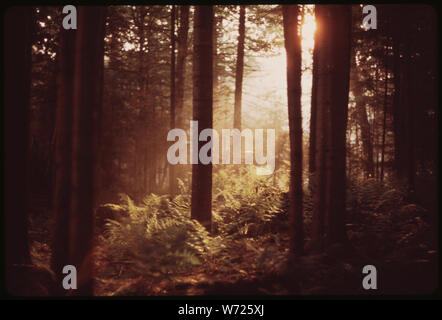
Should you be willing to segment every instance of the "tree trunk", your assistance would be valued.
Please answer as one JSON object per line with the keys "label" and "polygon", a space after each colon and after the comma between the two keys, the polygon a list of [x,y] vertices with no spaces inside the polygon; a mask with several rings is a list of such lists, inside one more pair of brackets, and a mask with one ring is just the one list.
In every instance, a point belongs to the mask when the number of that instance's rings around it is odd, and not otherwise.
{"label": "tree trunk", "polygon": [[189,19],[189,6],[180,6],[180,16],[179,18],[180,24],[178,32],[178,51],[177,55],[176,78],[176,102],[175,100],[176,108],[176,124],[178,128],[183,128],[184,123],[183,118],[184,96],[184,82],[186,71],[185,64],[185,60],[187,56],[188,50],[188,41]]}
{"label": "tree trunk", "polygon": [[317,80],[315,93],[317,97],[316,100],[315,133],[316,141],[315,162],[314,191],[313,198],[314,202],[312,222],[312,238],[311,249],[322,251],[324,246],[325,209],[326,183],[325,158],[328,141],[325,132],[327,121],[326,114],[329,107],[329,100],[327,96],[330,84],[328,79],[329,75],[326,66],[327,60],[329,57],[330,46],[326,32],[325,7],[320,5],[315,5],[315,18],[317,26],[315,37],[315,46],[317,57],[313,68],[317,70]]}
{"label": "tree trunk", "polygon": [[[316,124],[317,102],[317,80],[318,76],[317,55],[317,45],[315,40],[313,52],[313,63],[312,80],[311,103],[310,122],[309,145],[309,172],[311,176],[316,170],[315,162],[316,140]],[[308,185],[311,185],[310,181]]]}
{"label": "tree trunk", "polygon": [[[374,173],[373,152],[372,135],[368,118],[367,113],[366,99],[363,95],[362,87],[362,83],[359,79],[358,72],[356,69],[352,74],[352,91],[354,94],[356,102],[357,118],[359,125],[361,129],[361,134],[363,153],[363,160],[365,176],[366,178],[373,177]],[[355,63],[355,68],[357,68]]]}
{"label": "tree trunk", "polygon": [[327,195],[328,200],[327,211],[328,224],[327,236],[329,245],[336,242],[343,243],[348,241],[345,230],[346,192],[346,134],[348,111],[349,82],[351,51],[351,6],[347,5],[338,5],[334,6],[328,6],[330,17],[330,24],[326,28],[330,32],[329,37],[332,45],[331,50],[331,70],[330,85],[331,89],[330,104],[330,148],[329,169],[327,173]]}
{"label": "tree trunk", "polygon": [[[54,244],[58,243],[54,248],[52,260],[52,265],[58,277],[61,273],[60,268],[66,265],[72,265],[77,268],[78,276],[78,289],[72,292],[76,295],[87,296],[93,294],[93,274],[92,251],[94,196],[97,192],[98,135],[102,98],[104,43],[105,7],[78,7],[78,30],[62,31],[61,61],[59,99],[60,103],[57,112],[57,128],[66,128],[57,134],[57,162],[71,158],[57,172],[56,180],[61,189],[55,196],[54,204],[56,224]],[[61,144],[66,140],[67,146]]]}
{"label": "tree trunk", "polygon": [[401,96],[403,95],[401,86],[402,80],[402,70],[400,52],[400,42],[399,35],[394,37],[393,51],[394,49],[394,87],[393,110],[393,119],[394,141],[394,164],[396,175],[400,177],[404,175],[403,165],[403,161],[402,157],[403,155],[402,138],[401,140],[402,127]]}
{"label": "tree trunk", "polygon": [[346,242],[346,235],[344,227],[346,172],[346,131],[348,107],[349,75],[350,68],[351,12],[351,7],[343,5],[316,5],[316,10],[318,55],[317,114],[316,191],[314,197],[313,228],[312,240],[314,249],[323,249],[324,220],[324,212],[327,229],[327,243],[331,244],[337,242],[342,243]]}
{"label": "tree trunk", "polygon": [[68,264],[69,256],[69,230],[70,212],[71,192],[72,148],[72,132],[73,102],[73,86],[75,66],[75,48],[77,33],[76,31],[60,29],[60,48],[57,56],[59,64],[56,118],[55,153],[55,185],[53,197],[54,232],[52,242],[52,252],[51,267],[56,275],[58,283],[61,283],[64,276],[62,272],[63,267]]}
{"label": "tree trunk", "polygon": [[[189,22],[189,16],[190,6],[179,6],[179,26],[177,43],[178,47],[176,66],[176,85],[175,108],[175,124],[177,128],[184,128],[184,91],[186,75],[186,65],[185,61],[188,55],[188,44]],[[181,166],[175,167],[175,192],[177,192],[177,177],[182,179],[185,172]]]}
{"label": "tree trunk", "polygon": [[407,183],[410,190],[414,190],[415,176],[415,156],[414,152],[415,138],[415,130],[414,105],[416,100],[414,87],[412,77],[414,75],[413,68],[412,47],[414,32],[410,26],[412,22],[407,28],[408,37],[404,37],[399,32],[395,35],[394,56],[395,66],[394,64],[395,81],[394,79],[395,88],[393,112],[394,127],[395,157],[395,164],[396,174],[398,178],[402,179]]}
{"label": "tree trunk", "polygon": [[[213,29],[213,6],[196,6],[195,10],[194,25],[194,49],[193,72],[193,119],[198,122],[198,137],[201,130],[208,128],[213,129],[213,64],[213,43],[212,39]],[[199,162],[192,165],[192,186],[191,217],[196,219],[212,233],[212,216],[211,209],[212,187],[212,161],[207,164],[203,164]],[[203,144],[198,141],[197,145],[192,147],[198,152]]]}
{"label": "tree trunk", "polygon": [[287,55],[287,86],[288,104],[289,124],[291,169],[290,170],[290,187],[289,196],[290,204],[289,211],[291,231],[290,252],[295,255],[302,255],[304,251],[303,214],[303,205],[302,201],[303,197],[302,182],[302,162],[303,158],[302,145],[302,125],[301,102],[301,66],[302,62],[301,53],[301,40],[298,34],[299,26],[298,20],[299,10],[299,5],[287,5],[283,7],[284,32],[285,44]]}
{"label": "tree trunk", "polygon": [[[176,18],[175,17],[176,7],[172,4],[171,15],[171,32],[170,36],[171,46],[171,53],[170,76],[170,128],[171,130],[175,128],[175,92],[175,46],[175,22]],[[176,194],[176,183],[175,166],[170,164],[169,165],[169,191],[172,197]]]}
{"label": "tree trunk", "polygon": [[[384,169],[385,151],[386,129],[387,110],[388,106],[388,70],[387,66],[385,66],[384,95],[383,116],[382,138],[381,151],[380,175],[380,181],[383,182],[384,178]],[[388,48],[387,46],[386,53],[386,57],[388,57]]]}
{"label": "tree trunk", "polygon": [[6,281],[6,286],[11,294],[20,295],[21,291],[19,287],[20,277],[14,276],[14,270],[18,265],[30,263],[28,240],[28,160],[30,98],[31,72],[31,46],[33,18],[32,7],[11,7],[5,14],[4,44],[8,44],[4,48],[4,61],[5,81],[4,85],[5,105],[4,113],[6,121],[4,122],[5,146],[5,178],[7,182],[7,188],[5,188],[5,225]]}
{"label": "tree trunk", "polygon": [[243,70],[244,68],[244,56],[245,34],[245,22],[246,8],[243,4],[240,7],[239,27],[239,31],[237,53],[236,67],[235,86],[235,92],[234,115],[234,128],[241,130],[241,121],[242,99]]}

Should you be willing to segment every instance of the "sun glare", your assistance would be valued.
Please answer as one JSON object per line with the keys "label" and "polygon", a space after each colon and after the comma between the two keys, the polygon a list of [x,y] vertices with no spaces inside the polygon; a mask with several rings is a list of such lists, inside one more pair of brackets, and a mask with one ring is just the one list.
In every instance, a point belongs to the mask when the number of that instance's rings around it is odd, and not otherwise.
{"label": "sun glare", "polygon": [[[255,115],[259,118],[263,118],[268,117],[269,110],[279,113],[286,114],[287,110],[286,67],[286,55],[285,48],[281,47],[278,55],[267,57],[261,57],[257,59],[261,69],[245,78],[245,82],[243,96],[245,113]],[[312,75],[312,55],[314,44],[314,35],[316,27],[314,13],[307,12],[304,17],[304,21],[301,27],[302,65],[302,106],[303,128],[306,134],[309,130],[311,93]],[[285,121],[281,123],[281,128],[284,132],[288,130],[288,125]],[[249,124],[251,128],[254,125]]]}
{"label": "sun glare", "polygon": [[302,45],[303,49],[308,48],[313,48],[314,42],[314,34],[316,29],[316,25],[314,15],[312,14],[306,14],[304,18],[304,22],[302,25],[301,29],[302,41]]}

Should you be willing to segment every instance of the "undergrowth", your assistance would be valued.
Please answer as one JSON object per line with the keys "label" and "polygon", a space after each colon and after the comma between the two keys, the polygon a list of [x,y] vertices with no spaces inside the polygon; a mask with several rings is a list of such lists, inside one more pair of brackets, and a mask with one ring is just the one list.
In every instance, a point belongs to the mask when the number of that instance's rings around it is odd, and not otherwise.
{"label": "undergrowth", "polygon": [[[101,243],[110,264],[122,266],[136,275],[157,278],[168,278],[197,269],[206,270],[210,266],[218,272],[232,273],[238,264],[245,263],[252,268],[268,271],[276,270],[281,267],[287,255],[289,238],[288,213],[288,192],[269,176],[258,176],[250,169],[242,167],[214,169],[213,180],[212,213],[214,232],[211,236],[200,223],[190,217],[190,196],[189,180],[179,180],[180,193],[172,199],[169,195],[161,195],[150,194],[140,203],[135,204],[128,196],[122,194],[120,204],[107,205],[115,213],[107,221],[104,230],[100,235]],[[373,180],[347,179],[347,229],[349,237],[355,244],[370,241],[366,236],[373,230],[381,228],[379,232],[384,233],[392,232],[391,226],[398,225],[394,241],[399,244],[416,239],[426,230],[427,225],[418,217],[426,210],[407,200],[407,189],[394,181],[381,182]],[[313,207],[313,195],[316,186],[305,184],[304,189],[304,221],[307,240],[309,236]],[[411,220],[409,224],[396,224],[402,219]],[[238,272],[246,272],[239,267]]]}

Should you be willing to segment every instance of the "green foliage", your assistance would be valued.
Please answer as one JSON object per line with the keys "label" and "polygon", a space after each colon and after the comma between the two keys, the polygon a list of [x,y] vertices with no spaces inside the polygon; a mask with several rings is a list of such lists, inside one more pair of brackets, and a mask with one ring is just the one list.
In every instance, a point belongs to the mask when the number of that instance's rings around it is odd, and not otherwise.
{"label": "green foliage", "polygon": [[286,216],[286,212],[282,210],[283,196],[280,189],[272,185],[271,178],[264,176],[259,176],[254,173],[254,168],[240,167],[236,173],[236,179],[230,179],[233,173],[230,168],[218,170],[214,176],[213,183],[215,212],[214,213],[214,221],[220,234],[227,236],[255,236],[264,234],[272,231],[272,226],[276,220],[282,219]]}
{"label": "green foliage", "polygon": [[212,242],[205,228],[193,219],[190,219],[189,206],[179,197],[172,201],[165,196],[160,196],[152,194],[145,198],[142,206],[136,206],[130,198],[125,196],[125,203],[121,205],[129,214],[118,220],[108,219],[105,232],[101,241],[109,253],[109,259],[114,263],[127,265],[133,272],[155,276],[167,275],[171,273],[186,270],[200,264],[204,254],[212,253],[216,246],[211,246]]}

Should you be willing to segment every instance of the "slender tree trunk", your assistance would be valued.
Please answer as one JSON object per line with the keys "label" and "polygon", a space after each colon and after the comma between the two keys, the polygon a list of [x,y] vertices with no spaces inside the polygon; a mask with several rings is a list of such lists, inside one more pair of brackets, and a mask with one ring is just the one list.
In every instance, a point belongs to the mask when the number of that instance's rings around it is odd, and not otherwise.
{"label": "slender tree trunk", "polygon": [[214,99],[214,103],[216,99],[215,99],[218,86],[218,54],[217,50],[218,46],[218,32],[217,27],[219,22],[222,21],[222,17],[218,17],[216,13],[217,9],[217,6],[214,6],[214,14],[213,33],[212,37],[213,41],[213,81]]}
{"label": "slender tree trunk", "polygon": [[[177,128],[184,128],[184,91],[186,75],[186,65],[185,61],[188,55],[188,43],[189,21],[189,16],[190,6],[179,6],[179,26],[177,43],[178,47],[176,66],[176,85],[175,108],[175,124]],[[177,192],[177,183],[176,178],[182,178],[185,172],[181,166],[175,167],[175,192]]]}
{"label": "slender tree trunk", "polygon": [[346,134],[348,111],[349,79],[351,52],[351,6],[347,5],[337,5],[335,6],[328,6],[331,19],[331,23],[327,28],[330,32],[329,36],[332,44],[331,57],[331,76],[330,131],[330,148],[331,152],[330,163],[330,169],[327,173],[327,188],[328,200],[327,213],[328,219],[327,223],[328,227],[327,234],[329,245],[336,242],[343,243],[348,241],[345,230],[346,192]]}
{"label": "slender tree trunk", "polygon": [[317,45],[315,40],[313,52],[313,63],[312,80],[311,103],[310,122],[309,145],[309,172],[311,176],[316,170],[315,162],[316,140],[316,124],[317,102],[317,80],[318,76],[317,55]]}
{"label": "slender tree trunk", "polygon": [[71,187],[72,153],[72,128],[73,106],[73,86],[75,66],[75,48],[77,33],[76,31],[60,29],[60,48],[57,56],[59,64],[57,105],[56,114],[55,157],[55,184],[53,197],[54,231],[52,242],[52,252],[51,267],[56,275],[58,283],[61,283],[64,276],[61,271],[69,259],[69,229],[71,196],[72,192]]}
{"label": "slender tree trunk", "polygon": [[402,176],[403,174],[401,155],[403,154],[401,140],[401,124],[402,120],[401,115],[401,99],[400,99],[402,95],[401,90],[401,74],[402,68],[401,68],[400,45],[400,39],[398,39],[399,35],[396,35],[394,38],[393,51],[394,49],[394,86],[393,109],[393,120],[394,142],[394,165],[396,172],[396,176]]}
{"label": "slender tree trunk", "polygon": [[[170,128],[171,130],[175,128],[175,95],[176,91],[175,84],[175,22],[176,18],[175,17],[176,7],[172,4],[171,15],[171,31],[170,35],[171,47],[170,84]],[[175,166],[170,164],[169,165],[169,187],[171,196],[174,196],[176,193],[176,181]]]}
{"label": "slender tree trunk", "polygon": [[32,7],[11,7],[4,15],[4,44],[4,65],[5,79],[4,86],[5,106],[4,113],[6,121],[4,122],[5,146],[5,168],[8,168],[4,172],[7,185],[4,196],[5,204],[5,223],[4,227],[6,244],[5,248],[6,258],[6,286],[11,294],[21,294],[19,286],[20,280],[19,275],[15,274],[14,270],[18,265],[30,263],[28,240],[28,157],[29,135],[30,92],[31,76],[31,46],[33,18]]}
{"label": "slender tree trunk", "polygon": [[416,81],[416,73],[417,75],[415,56],[413,57],[413,44],[415,40],[414,30],[410,30],[409,35],[406,40],[406,61],[405,70],[406,74],[405,79],[406,91],[407,95],[403,98],[407,101],[406,105],[407,109],[407,120],[405,127],[403,140],[406,147],[406,155],[405,159],[406,163],[406,175],[409,191],[414,193],[415,189],[415,177],[416,173],[415,154],[415,141],[416,137],[415,128],[415,115],[416,93],[416,89],[419,84]]}
{"label": "slender tree trunk", "polygon": [[185,60],[187,56],[188,50],[188,41],[189,19],[189,6],[179,6],[179,12],[180,16],[179,18],[180,24],[178,34],[178,51],[177,55],[176,78],[176,102],[175,100],[176,108],[176,123],[177,127],[182,128],[184,124],[183,118],[184,96],[184,81],[186,73]]}
{"label": "slender tree trunk", "polygon": [[353,72],[352,83],[352,90],[354,94],[356,102],[357,116],[358,122],[361,129],[361,134],[363,153],[363,158],[365,177],[366,178],[372,177],[374,173],[373,154],[372,134],[371,132],[370,125],[367,114],[366,99],[363,95],[362,84],[358,77],[357,71]]}
{"label": "slender tree trunk", "polygon": [[[373,118],[371,128],[372,126],[371,136],[372,156],[373,170],[373,174],[372,178],[374,178],[378,181],[378,171],[379,167],[378,154],[378,145],[377,122],[377,111],[378,107],[376,106],[372,108],[373,112]],[[375,84],[375,97],[378,97],[379,91],[379,69],[376,69]]]}
{"label": "slender tree trunk", "polygon": [[244,68],[244,56],[245,34],[245,26],[246,6],[242,5],[240,7],[239,27],[239,31],[237,53],[236,69],[235,84],[235,92],[234,115],[234,128],[241,130],[241,121],[242,99],[243,70]]}
{"label": "slender tree trunk", "polygon": [[329,101],[327,97],[329,86],[329,73],[326,67],[327,60],[330,54],[330,43],[326,33],[327,23],[325,16],[325,7],[320,5],[315,5],[315,16],[317,27],[315,37],[315,46],[317,54],[316,64],[312,67],[317,70],[317,80],[315,94],[317,95],[316,102],[315,132],[316,140],[314,185],[315,185],[313,197],[314,201],[312,224],[312,249],[322,251],[324,246],[325,212],[326,190],[326,167],[325,163],[327,144],[327,135],[325,132],[327,121],[326,114],[329,107]]}
{"label": "slender tree trunk", "polygon": [[289,211],[291,230],[291,234],[290,249],[292,254],[298,255],[302,255],[304,251],[303,214],[302,168],[303,157],[302,146],[302,125],[301,102],[301,66],[302,62],[301,53],[301,40],[298,34],[299,26],[298,20],[299,10],[299,5],[285,5],[283,9],[284,31],[285,45],[287,53],[287,84],[288,104],[290,144],[290,157],[291,161],[290,178],[290,189],[289,196],[290,204]]}
{"label": "slender tree trunk", "polygon": [[[382,182],[384,178],[384,169],[385,151],[386,129],[387,110],[388,106],[388,69],[386,65],[385,69],[384,92],[384,96],[383,117],[383,121],[382,138],[381,153],[380,174],[380,181]],[[387,46],[386,52],[386,56],[388,59],[388,48]]]}
{"label": "slender tree trunk", "polygon": [[[195,10],[194,25],[194,50],[193,73],[193,119],[198,122],[198,135],[204,129],[208,128],[213,129],[213,44],[212,36],[213,30],[213,6],[196,6]],[[198,161],[198,164],[192,164],[192,186],[191,217],[196,219],[212,233],[212,215],[211,211],[212,185],[212,163],[207,164],[203,164]],[[193,146],[198,153],[203,144],[198,141],[197,146]]]}

